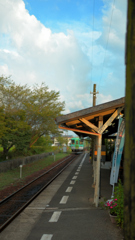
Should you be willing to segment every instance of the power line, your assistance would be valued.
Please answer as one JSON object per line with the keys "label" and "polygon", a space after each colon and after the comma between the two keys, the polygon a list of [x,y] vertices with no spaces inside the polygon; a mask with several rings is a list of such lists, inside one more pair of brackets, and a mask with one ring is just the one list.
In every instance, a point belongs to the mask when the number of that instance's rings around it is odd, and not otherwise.
{"label": "power line", "polygon": [[[94,25],[95,11],[95,0],[93,0],[93,19],[92,32],[92,47],[91,58],[91,62],[93,65],[93,39]],[[92,65],[91,74],[91,81],[93,78],[93,67]]]}
{"label": "power line", "polygon": [[114,10],[114,8],[115,0],[113,0],[113,4],[111,16],[109,27],[108,35],[106,44],[104,57],[103,64],[101,72],[101,76],[98,84],[100,87],[100,83],[103,75],[103,71],[105,63],[106,54],[108,46],[109,38],[111,27],[112,22],[112,18]]}
{"label": "power line", "polygon": [[[91,84],[93,80],[93,40],[94,26],[95,12],[95,0],[93,0],[93,19],[92,24],[93,22],[92,27],[92,32],[91,43],[92,47],[91,56]],[[91,89],[91,86],[90,87]]]}

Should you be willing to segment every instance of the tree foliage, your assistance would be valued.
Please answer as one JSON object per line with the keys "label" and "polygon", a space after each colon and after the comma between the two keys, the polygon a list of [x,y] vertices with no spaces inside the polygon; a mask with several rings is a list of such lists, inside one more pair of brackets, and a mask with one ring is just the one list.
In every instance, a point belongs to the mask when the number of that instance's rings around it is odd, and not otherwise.
{"label": "tree foliage", "polygon": [[61,136],[59,136],[56,138],[60,146],[65,145],[63,144],[68,145],[68,139],[67,138],[60,135]]}
{"label": "tree foliage", "polygon": [[64,102],[60,102],[59,99],[60,95],[59,92],[49,91],[48,87],[43,83],[40,85],[36,85],[31,88],[26,85],[16,85],[10,78],[6,78],[2,76],[0,79],[0,127],[1,125],[0,131],[1,143],[3,147],[5,155],[13,145],[20,150],[27,146],[31,147],[41,136],[53,134],[57,135],[58,131],[57,125],[55,123],[55,119],[64,109]]}
{"label": "tree foliage", "polygon": [[50,136],[48,135],[40,137],[34,145],[34,146],[38,146],[42,147],[47,148],[52,145],[53,142]]}

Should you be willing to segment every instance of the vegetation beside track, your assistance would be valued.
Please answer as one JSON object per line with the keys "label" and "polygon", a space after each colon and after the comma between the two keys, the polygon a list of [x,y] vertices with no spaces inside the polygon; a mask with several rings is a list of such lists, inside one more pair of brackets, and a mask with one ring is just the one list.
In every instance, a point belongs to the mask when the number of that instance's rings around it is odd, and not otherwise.
{"label": "vegetation beside track", "polygon": [[12,170],[6,172],[0,173],[0,190],[1,190],[11,185],[11,186],[15,185],[19,182],[23,181],[24,179],[32,174],[44,169],[46,167],[70,154],[71,153],[57,153],[56,155],[52,155],[37,161],[23,166],[22,169],[22,178],[20,178],[20,168],[16,168]]}

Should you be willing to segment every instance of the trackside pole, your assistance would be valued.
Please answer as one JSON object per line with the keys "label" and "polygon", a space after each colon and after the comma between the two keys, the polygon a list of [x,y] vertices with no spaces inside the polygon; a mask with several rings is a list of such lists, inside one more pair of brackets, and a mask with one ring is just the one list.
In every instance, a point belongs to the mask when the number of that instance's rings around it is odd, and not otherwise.
{"label": "trackside pole", "polygon": [[55,153],[52,153],[52,154],[54,157],[54,162],[55,160]]}
{"label": "trackside pole", "polygon": [[22,169],[23,165],[20,165],[20,178],[22,178]]}

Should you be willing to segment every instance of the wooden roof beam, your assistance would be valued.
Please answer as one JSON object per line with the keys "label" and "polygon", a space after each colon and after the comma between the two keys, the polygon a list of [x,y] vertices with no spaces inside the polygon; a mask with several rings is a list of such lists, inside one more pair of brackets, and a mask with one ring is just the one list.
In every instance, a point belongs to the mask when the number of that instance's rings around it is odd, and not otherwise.
{"label": "wooden roof beam", "polygon": [[70,131],[82,133],[88,135],[98,136],[101,134],[92,132],[76,129],[71,128],[60,126],[62,125],[57,126],[61,129],[69,130]]}
{"label": "wooden roof beam", "polygon": [[79,119],[79,120],[89,127],[96,131],[98,134],[99,130],[98,127],[97,127],[93,124],[84,118],[83,118]]}
{"label": "wooden roof beam", "polygon": [[101,134],[106,130],[106,129],[113,121],[120,113],[123,109],[125,107],[121,107],[119,108],[118,108],[106,122],[102,127],[100,127],[98,132]]}

